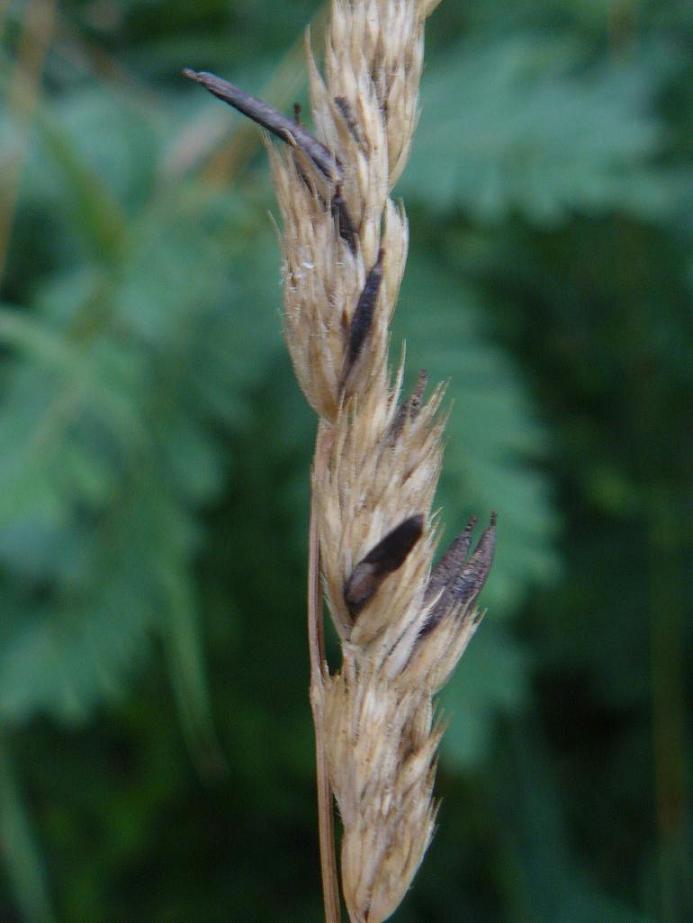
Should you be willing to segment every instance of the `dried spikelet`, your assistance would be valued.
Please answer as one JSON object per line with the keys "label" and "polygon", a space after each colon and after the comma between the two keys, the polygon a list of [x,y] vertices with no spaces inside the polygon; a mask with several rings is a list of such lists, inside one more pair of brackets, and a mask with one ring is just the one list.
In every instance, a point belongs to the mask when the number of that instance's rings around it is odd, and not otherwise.
{"label": "dried spikelet", "polygon": [[404,687],[388,678],[373,664],[358,667],[358,659],[346,652],[342,671],[329,681],[325,719],[332,734],[329,755],[329,768],[344,827],[342,847],[342,875],[345,900],[353,921],[384,920],[393,913],[412,880],[432,836],[435,813],[432,797],[435,753],[441,732],[440,727],[433,727],[428,690]]}
{"label": "dried spikelet", "polygon": [[[280,150],[270,146],[272,171],[283,222],[282,241],[286,339],[299,383],[320,419],[312,482],[312,564],[319,556],[329,611],[342,644],[343,662],[339,672],[328,675],[315,630],[311,638],[311,698],[314,714],[319,776],[324,763],[343,823],[341,855],[342,888],[351,923],[380,923],[394,912],[407,890],[431,840],[436,809],[432,797],[436,750],[442,731],[434,719],[433,696],[446,681],[481,620],[474,604],[491,566],[495,540],[495,516],[470,557],[472,521],[432,569],[436,540],[431,509],[442,462],[442,386],[425,399],[426,375],[422,372],[412,395],[402,401],[403,361],[392,381],[388,363],[389,330],[405,265],[408,241],[406,215],[388,196],[405,164],[417,118],[418,88],[422,68],[424,22],[439,0],[332,0],[323,78],[306,41],[315,134],[210,74],[187,74],[288,144]],[[328,923],[338,920],[337,896],[330,897],[330,865],[323,834],[330,820],[323,794],[320,834]],[[313,595],[314,623],[321,618]]]}

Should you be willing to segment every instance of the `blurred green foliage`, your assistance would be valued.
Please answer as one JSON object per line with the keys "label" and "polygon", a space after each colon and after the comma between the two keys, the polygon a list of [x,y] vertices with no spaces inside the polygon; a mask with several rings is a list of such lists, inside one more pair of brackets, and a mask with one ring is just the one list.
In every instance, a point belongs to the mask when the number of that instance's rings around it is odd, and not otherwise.
{"label": "blurred green foliage", "polygon": [[[316,2],[135,0],[11,0],[0,7],[0,763],[1,922],[318,921],[320,904],[303,608],[308,468],[315,424],[297,391],[281,341],[278,246],[267,213],[274,205],[258,131],[178,76],[184,65],[216,70],[285,109],[305,97],[300,32],[312,16],[318,36],[322,17]],[[691,663],[693,298],[693,6],[680,0],[445,1],[431,20],[421,127],[401,189],[412,223],[412,253],[393,340],[406,337],[409,375],[426,366],[433,379],[448,379],[452,409],[440,503],[450,532],[470,514],[500,513],[498,560],[483,599],[490,612],[443,700],[449,722],[440,769],[440,830],[398,921],[511,921],[519,923],[679,923],[693,916],[688,690]]]}

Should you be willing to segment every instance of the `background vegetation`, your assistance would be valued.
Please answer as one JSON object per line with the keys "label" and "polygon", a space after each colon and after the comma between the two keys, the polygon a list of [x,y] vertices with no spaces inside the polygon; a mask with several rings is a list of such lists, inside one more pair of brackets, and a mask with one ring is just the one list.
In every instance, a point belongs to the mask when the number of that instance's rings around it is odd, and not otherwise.
{"label": "background vegetation", "polygon": [[[303,610],[308,468],[314,425],[293,381],[280,337],[278,249],[267,211],[274,206],[257,130],[179,76],[184,65],[215,70],[286,110],[305,96],[300,34],[310,18],[318,36],[322,15],[315,0],[89,0],[4,0],[0,8],[0,811],[1,923],[190,923],[319,921],[320,906]],[[483,600],[490,610],[445,699],[450,724],[440,765],[440,830],[398,922],[675,923],[693,918],[687,669],[691,666],[692,529],[693,61],[693,6],[683,0],[447,0],[431,20],[420,132],[402,188],[414,242],[395,338],[407,337],[410,370],[451,379],[452,415],[441,500],[450,529],[495,507],[500,513],[498,561]]]}

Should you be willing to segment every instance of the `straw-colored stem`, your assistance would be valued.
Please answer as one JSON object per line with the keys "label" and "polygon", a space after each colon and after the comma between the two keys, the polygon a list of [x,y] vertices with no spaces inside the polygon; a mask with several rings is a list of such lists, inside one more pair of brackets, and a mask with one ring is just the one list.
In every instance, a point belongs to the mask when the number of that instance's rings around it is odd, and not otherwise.
{"label": "straw-colored stem", "polygon": [[327,672],[324,641],[323,605],[320,574],[319,524],[316,493],[313,485],[322,475],[328,456],[331,440],[329,430],[322,422],[318,428],[312,475],[308,573],[308,633],[310,664],[310,695],[315,732],[316,780],[318,811],[319,841],[325,919],[326,923],[340,923],[339,893],[334,836],[333,796],[329,782],[324,731],[324,685]]}

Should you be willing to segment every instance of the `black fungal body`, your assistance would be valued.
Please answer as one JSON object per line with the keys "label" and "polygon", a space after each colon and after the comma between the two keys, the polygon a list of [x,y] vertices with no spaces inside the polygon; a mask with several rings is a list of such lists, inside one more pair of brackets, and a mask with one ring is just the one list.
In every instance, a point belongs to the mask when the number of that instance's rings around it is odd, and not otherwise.
{"label": "black fungal body", "polygon": [[211,93],[290,145],[295,145],[307,155],[326,178],[333,182],[339,182],[342,175],[342,168],[338,161],[328,148],[311,135],[298,121],[292,121],[267,103],[243,91],[234,85],[208,72],[198,72],[187,67],[182,73],[187,77],[202,85]]}
{"label": "black fungal body", "polygon": [[349,333],[349,340],[347,350],[347,373],[353,368],[360,354],[371,328],[375,308],[383,276],[383,262],[384,252],[381,248],[376,262],[369,273],[352,318]]}
{"label": "black fungal body", "polygon": [[386,535],[356,566],[345,584],[343,595],[350,614],[354,617],[360,612],[376,592],[386,576],[398,570],[422,535],[424,522],[424,516],[419,514],[406,519]]}
{"label": "black fungal body", "polygon": [[352,254],[355,255],[358,247],[358,238],[350,215],[345,201],[341,193],[341,187],[338,185],[332,200],[332,215],[337,221],[339,236],[347,243]]}

